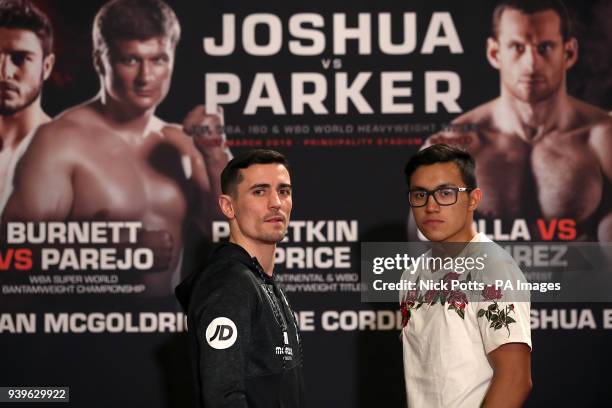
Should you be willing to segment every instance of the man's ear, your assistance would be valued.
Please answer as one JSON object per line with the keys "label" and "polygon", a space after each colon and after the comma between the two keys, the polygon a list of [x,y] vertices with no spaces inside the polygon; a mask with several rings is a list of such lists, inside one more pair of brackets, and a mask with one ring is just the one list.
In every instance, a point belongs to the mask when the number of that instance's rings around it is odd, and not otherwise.
{"label": "man's ear", "polygon": [[469,197],[469,202],[468,209],[471,211],[475,211],[478,207],[481,200],[482,200],[483,194],[482,190],[480,188],[476,188],[470,192]]}
{"label": "man's ear", "polygon": [[487,38],[487,48],[486,52],[488,61],[494,68],[499,69],[499,42],[492,37]]}
{"label": "man's ear", "polygon": [[567,41],[564,44],[565,69],[567,70],[571,68],[577,62],[578,56],[578,51],[579,47],[576,38],[572,37]]}
{"label": "man's ear", "polygon": [[47,80],[50,76],[54,66],[55,60],[55,56],[52,52],[50,54],[43,58],[43,80]]}
{"label": "man's ear", "polygon": [[233,207],[233,202],[231,197],[232,196],[223,194],[219,196],[218,201],[221,211],[224,215],[224,216],[230,220],[235,218],[235,213]]}
{"label": "man's ear", "polygon": [[94,67],[97,72],[100,76],[104,76],[105,74],[105,69],[104,64],[102,60],[101,50],[94,50],[92,54],[93,61]]}

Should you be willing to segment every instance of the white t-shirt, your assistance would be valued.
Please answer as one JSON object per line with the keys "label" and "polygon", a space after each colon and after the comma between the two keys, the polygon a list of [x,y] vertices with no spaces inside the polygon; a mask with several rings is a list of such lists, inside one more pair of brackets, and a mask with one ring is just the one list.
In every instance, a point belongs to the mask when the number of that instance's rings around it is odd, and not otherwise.
{"label": "white t-shirt", "polygon": [[[409,408],[432,407],[474,408],[481,405],[493,376],[493,370],[486,355],[505,343],[526,343],[531,349],[530,320],[530,302],[513,299],[506,301],[501,291],[483,293],[474,291],[469,299],[456,292],[444,294],[445,304],[441,304],[440,298],[431,304],[432,298],[424,299],[426,291],[422,289],[415,300],[415,293],[401,292],[400,301],[413,300],[402,305],[403,313],[409,310],[410,317],[401,334],[403,349],[404,371]],[[471,242],[483,243],[496,249],[495,269],[497,278],[503,276],[513,281],[526,279],[512,258],[483,234],[477,234]],[[433,272],[426,269],[420,269],[407,280],[442,280],[449,271],[443,269]],[[455,275],[457,281],[465,280],[467,276]],[[490,283],[486,276],[481,276],[479,280]],[[475,280],[473,275],[469,280]]]}
{"label": "white t-shirt", "polygon": [[18,163],[25,153],[32,141],[34,135],[37,128],[35,128],[23,138],[11,157],[6,174],[4,182],[4,187],[0,193],[0,217],[14,189],[14,181],[15,171]]}

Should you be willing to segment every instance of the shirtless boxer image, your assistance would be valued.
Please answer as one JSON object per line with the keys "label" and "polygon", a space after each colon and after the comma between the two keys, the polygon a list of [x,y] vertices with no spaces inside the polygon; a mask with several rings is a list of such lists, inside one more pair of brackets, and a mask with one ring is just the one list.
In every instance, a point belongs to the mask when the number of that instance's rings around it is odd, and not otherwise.
{"label": "shirtless boxer image", "polygon": [[[155,110],[166,96],[170,86],[176,46],[180,36],[180,25],[172,9],[160,0],[117,0],[105,4],[97,14],[93,25],[94,64],[100,79],[100,92],[92,99],[62,113],[53,121],[39,129],[16,171],[15,188],[3,215],[3,221],[141,221],[146,232],[140,235],[139,242],[155,249],[156,258],[168,253],[163,262],[156,259],[156,272],[143,274],[148,294],[169,295],[179,278],[184,231],[188,223],[196,223],[202,230],[207,231],[211,218],[218,213],[216,198],[220,194],[219,175],[231,156],[219,127],[223,122],[219,114],[206,114],[204,106],[198,106],[188,114],[182,126],[166,123],[155,115]],[[214,131],[202,132],[207,126]]]}
{"label": "shirtless boxer image", "polygon": [[1,0],[0,5],[0,211],[4,206],[12,188],[11,182],[15,166],[30,142],[34,131],[42,124],[47,122],[51,119],[41,108],[41,95],[44,81],[50,76],[54,63],[52,27],[48,17],[27,0]]}
{"label": "shirtless boxer image", "polygon": [[431,136],[423,147],[442,142],[463,147],[473,155],[476,161],[477,176],[487,197],[479,209],[479,218],[526,219],[532,229],[537,219],[571,219],[576,221],[576,240],[612,242],[612,195],[610,191],[612,175],[612,121],[607,112],[572,97],[566,91],[566,73],[578,59],[578,43],[572,35],[568,12],[560,0],[508,0],[500,2],[493,14],[492,35],[487,42],[487,59],[500,73],[500,96],[454,119],[451,130]]}

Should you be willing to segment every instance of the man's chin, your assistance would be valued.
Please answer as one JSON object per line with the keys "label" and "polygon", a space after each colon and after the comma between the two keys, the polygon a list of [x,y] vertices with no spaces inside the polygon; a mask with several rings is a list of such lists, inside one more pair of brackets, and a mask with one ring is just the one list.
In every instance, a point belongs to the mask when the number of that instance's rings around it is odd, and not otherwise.
{"label": "man's chin", "polygon": [[6,98],[0,99],[0,116],[10,116],[16,114],[29,107],[39,98],[41,93],[42,87],[42,81],[38,87],[33,89],[30,91],[24,91],[18,96],[11,98]]}
{"label": "man's chin", "polygon": [[530,95],[527,102],[531,104],[536,104],[544,101],[550,98],[548,94],[544,95],[540,94],[532,94],[534,95]]}
{"label": "man's chin", "polygon": [[550,98],[553,92],[551,92],[548,88],[544,89],[537,89],[531,88],[528,90],[523,90],[519,92],[518,98],[525,103],[534,104],[544,101]]}
{"label": "man's chin", "polygon": [[19,112],[20,109],[14,107],[3,105],[0,104],[0,116],[11,116],[18,112]]}
{"label": "man's chin", "polygon": [[145,112],[156,108],[161,102],[160,98],[156,96],[148,96],[146,97],[134,95],[130,95],[129,97],[124,100],[125,105],[134,111]]}
{"label": "man's chin", "polygon": [[285,231],[282,232],[266,234],[265,236],[261,237],[261,240],[270,244],[276,244],[280,242],[284,239],[285,235]]}
{"label": "man's chin", "polygon": [[25,103],[19,103],[7,101],[4,101],[0,102],[0,116],[10,116],[15,114],[26,108],[29,104]]}
{"label": "man's chin", "polygon": [[131,104],[133,110],[139,112],[144,113],[151,110],[151,109],[155,109],[157,107],[158,103],[153,103],[149,101],[136,101],[132,103]]}
{"label": "man's chin", "polygon": [[447,239],[450,235],[450,234],[442,231],[436,230],[421,229],[421,233],[430,241],[435,242],[441,242]]}

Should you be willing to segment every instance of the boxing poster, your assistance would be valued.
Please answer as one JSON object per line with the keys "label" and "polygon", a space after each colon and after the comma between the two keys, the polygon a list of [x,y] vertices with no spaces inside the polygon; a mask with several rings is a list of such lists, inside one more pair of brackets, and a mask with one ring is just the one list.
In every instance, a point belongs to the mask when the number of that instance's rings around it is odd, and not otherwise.
{"label": "boxing poster", "polygon": [[[572,23],[568,31],[576,43],[561,62],[537,54],[528,74],[516,63],[496,57],[491,19],[495,5],[487,1],[340,2],[167,2],[161,36],[143,11],[125,9],[122,19],[104,19],[104,1],[79,2],[34,0],[53,28],[53,42],[44,30],[4,28],[29,47],[30,65],[3,62],[0,84],[3,148],[0,158],[1,221],[0,292],[0,344],[2,348],[0,386],[68,386],[73,406],[187,406],[194,401],[186,319],[173,294],[176,284],[201,268],[212,245],[229,238],[229,227],[216,206],[219,172],[232,156],[252,148],[271,148],[288,156],[295,205],[286,238],[277,248],[275,272],[296,312],[304,344],[307,405],[342,407],[403,406],[405,395],[399,335],[403,320],[397,303],[362,301],[361,244],[423,240],[411,225],[404,165],[422,147],[441,142],[460,145],[475,155],[484,201],[475,226],[495,241],[520,245],[521,259],[544,267],[525,276],[534,283],[552,280],[546,269],[559,250],[550,246],[588,243],[604,247],[612,238],[610,178],[612,174],[608,112],[612,110],[609,1],[566,1]],[[597,406],[610,398],[607,341],[612,325],[612,303],[582,295],[579,302],[560,299],[531,304],[533,390],[526,406]],[[522,113],[499,101],[503,91],[516,99],[533,98],[546,104],[548,114],[531,113],[529,126],[519,126]]]}

